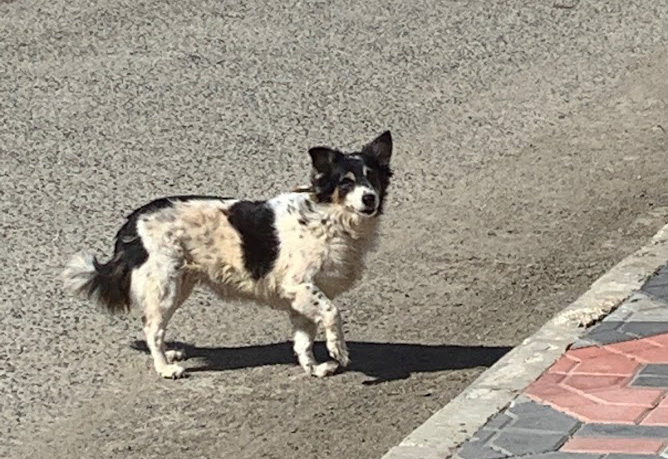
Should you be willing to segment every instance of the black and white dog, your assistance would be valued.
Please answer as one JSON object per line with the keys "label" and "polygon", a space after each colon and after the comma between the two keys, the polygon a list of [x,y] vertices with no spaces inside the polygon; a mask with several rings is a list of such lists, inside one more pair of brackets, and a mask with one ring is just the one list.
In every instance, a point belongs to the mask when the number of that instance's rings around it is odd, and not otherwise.
{"label": "black and white dog", "polygon": [[[294,350],[301,366],[307,374],[321,377],[333,374],[339,368],[350,364],[340,314],[331,299],[350,288],[361,276],[364,256],[374,244],[378,220],[392,173],[389,165],[392,152],[392,140],[389,132],[385,132],[358,152],[348,154],[326,147],[316,147],[309,150],[313,167],[310,187],[262,201],[250,201],[216,197],[182,196],[158,199],[134,211],[116,235],[114,257],[103,265],[93,255],[79,254],[71,260],[62,274],[66,288],[73,293],[94,299],[113,312],[128,311],[132,304],[144,308],[144,331],[157,373],[166,378],[180,378],[186,370],[173,362],[185,358],[182,350],[165,350],[165,333],[168,322],[175,311],[187,298],[196,284],[205,284],[222,298],[253,300],[288,312],[294,327]],[[312,350],[318,324],[324,328],[327,348],[334,361],[316,364]]]}

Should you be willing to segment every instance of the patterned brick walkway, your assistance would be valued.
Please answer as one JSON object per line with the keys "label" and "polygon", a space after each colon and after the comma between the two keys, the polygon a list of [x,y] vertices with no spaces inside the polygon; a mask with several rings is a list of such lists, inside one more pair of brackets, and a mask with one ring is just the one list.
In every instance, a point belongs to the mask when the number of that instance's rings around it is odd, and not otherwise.
{"label": "patterned brick walkway", "polygon": [[496,459],[511,458],[534,459],[635,459],[668,458],[668,264],[653,277],[635,294],[576,343],[517,399],[506,409],[488,421],[457,453],[461,459]]}

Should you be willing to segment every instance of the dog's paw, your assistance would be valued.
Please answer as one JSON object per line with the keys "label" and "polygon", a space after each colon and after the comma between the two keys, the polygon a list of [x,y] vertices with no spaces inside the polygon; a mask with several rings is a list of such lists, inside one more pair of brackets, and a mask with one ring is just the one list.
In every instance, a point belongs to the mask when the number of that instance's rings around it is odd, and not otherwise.
{"label": "dog's paw", "polygon": [[341,367],[345,367],[349,366],[350,362],[349,354],[346,346],[345,342],[342,341],[335,344],[328,348],[330,356],[334,359],[339,363]]}
{"label": "dog's paw", "polygon": [[294,379],[309,378],[315,376],[315,367],[318,365],[314,363],[314,364],[307,365],[303,366],[300,366],[302,371],[300,373],[290,377],[290,379]]}
{"label": "dog's paw", "polygon": [[311,374],[316,377],[321,378],[333,375],[339,368],[339,363],[335,361],[328,361],[314,366]]}
{"label": "dog's paw", "polygon": [[178,349],[174,350],[167,350],[165,353],[166,359],[170,362],[181,361],[186,359],[186,354],[184,350],[182,349]]}
{"label": "dog's paw", "polygon": [[178,379],[185,376],[185,368],[179,365],[173,364],[165,365],[162,369],[158,370],[158,372],[163,378],[174,379]]}

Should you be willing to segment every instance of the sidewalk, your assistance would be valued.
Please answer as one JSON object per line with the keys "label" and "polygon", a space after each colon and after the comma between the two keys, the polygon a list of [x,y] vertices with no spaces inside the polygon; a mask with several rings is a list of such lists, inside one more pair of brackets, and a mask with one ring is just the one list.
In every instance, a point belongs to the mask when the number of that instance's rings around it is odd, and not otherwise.
{"label": "sidewalk", "polygon": [[382,459],[632,459],[668,458],[668,225],[664,225],[645,246],[621,261],[593,283],[587,291],[498,361],[461,393],[384,455]]}
{"label": "sidewalk", "polygon": [[646,284],[566,351],[557,361],[505,409],[488,421],[457,453],[460,459],[492,459],[513,457],[531,459],[643,459],[667,457],[668,437],[668,266],[664,266]]}

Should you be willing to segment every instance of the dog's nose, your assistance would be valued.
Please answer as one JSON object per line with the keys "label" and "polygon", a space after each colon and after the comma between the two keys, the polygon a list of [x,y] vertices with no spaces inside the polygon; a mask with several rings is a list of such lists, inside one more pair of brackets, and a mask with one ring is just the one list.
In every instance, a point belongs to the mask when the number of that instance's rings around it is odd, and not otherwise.
{"label": "dog's nose", "polygon": [[373,194],[367,193],[362,196],[362,201],[364,205],[368,208],[374,208],[376,204],[376,196]]}

